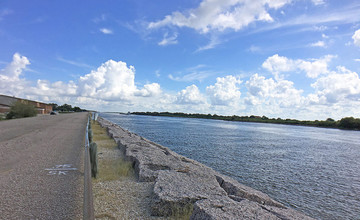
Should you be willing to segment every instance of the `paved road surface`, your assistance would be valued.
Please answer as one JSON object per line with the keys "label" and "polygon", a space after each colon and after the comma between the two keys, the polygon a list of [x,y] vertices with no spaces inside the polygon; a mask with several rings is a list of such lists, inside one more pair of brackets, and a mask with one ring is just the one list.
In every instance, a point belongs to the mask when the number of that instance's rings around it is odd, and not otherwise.
{"label": "paved road surface", "polygon": [[84,141],[87,113],[72,113],[74,114],[40,116],[32,118],[19,119],[4,121],[0,121],[0,219],[82,219],[83,187],[83,173]]}

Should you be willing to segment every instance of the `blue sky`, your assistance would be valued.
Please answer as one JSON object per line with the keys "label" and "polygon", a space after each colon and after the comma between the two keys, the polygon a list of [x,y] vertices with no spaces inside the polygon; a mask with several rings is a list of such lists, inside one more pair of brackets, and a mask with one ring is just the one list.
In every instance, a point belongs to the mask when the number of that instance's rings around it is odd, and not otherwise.
{"label": "blue sky", "polygon": [[47,102],[65,103],[100,111],[161,111],[222,114],[227,115],[264,115],[271,117],[306,119],[325,119],[329,117],[336,119],[348,116],[360,117],[360,78],[360,5],[359,1],[313,0],[165,0],[81,1],[2,0],[0,6],[0,93]]}

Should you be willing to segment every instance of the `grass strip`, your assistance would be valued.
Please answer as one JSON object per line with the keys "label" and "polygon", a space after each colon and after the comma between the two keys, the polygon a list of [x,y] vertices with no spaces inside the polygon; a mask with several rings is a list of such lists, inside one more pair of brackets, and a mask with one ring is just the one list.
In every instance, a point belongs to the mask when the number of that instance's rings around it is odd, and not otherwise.
{"label": "grass strip", "polygon": [[113,139],[108,136],[106,129],[101,127],[98,122],[93,122],[92,120],[93,140],[96,144],[97,143],[99,155],[98,156],[98,177],[93,181],[109,181],[118,180],[124,177],[130,177],[135,176],[134,170],[132,166],[131,162],[125,160],[123,154],[117,155],[113,155],[121,153],[117,149],[117,145]]}

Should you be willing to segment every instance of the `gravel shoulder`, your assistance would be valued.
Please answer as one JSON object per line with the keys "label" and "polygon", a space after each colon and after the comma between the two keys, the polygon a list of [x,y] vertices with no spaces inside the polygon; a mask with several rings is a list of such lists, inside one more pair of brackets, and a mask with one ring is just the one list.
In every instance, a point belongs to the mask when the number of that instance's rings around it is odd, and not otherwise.
{"label": "gravel shoulder", "polygon": [[49,115],[30,118],[0,121],[0,207],[1,219],[82,219],[83,183],[83,166],[85,129],[87,118],[87,113],[75,113],[70,114],[51,116]]}
{"label": "gravel shoulder", "polygon": [[152,200],[153,183],[149,182],[138,182],[133,167],[132,169],[132,164],[124,160],[124,156],[113,139],[108,136],[105,128],[101,128],[97,122],[92,124],[92,128],[94,135],[94,141],[98,146],[98,171],[99,171],[97,179],[93,179],[92,183],[94,198],[94,202],[95,218],[100,220],[111,219],[167,219],[161,217],[151,216],[150,208]]}

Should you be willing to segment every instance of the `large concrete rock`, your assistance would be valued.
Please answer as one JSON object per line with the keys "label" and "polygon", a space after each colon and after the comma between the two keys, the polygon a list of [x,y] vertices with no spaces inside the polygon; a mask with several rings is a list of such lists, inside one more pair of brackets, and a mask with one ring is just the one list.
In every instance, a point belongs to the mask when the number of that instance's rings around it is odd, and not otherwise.
{"label": "large concrete rock", "polygon": [[169,170],[160,172],[156,180],[154,187],[154,203],[152,203],[152,212],[154,215],[167,216],[172,216],[174,214],[174,209],[177,210],[186,209],[188,205],[192,205],[197,201],[211,198],[215,196],[222,197],[226,197],[226,193],[219,185],[213,175],[198,175],[199,173],[191,169],[187,171],[179,171]]}
{"label": "large concrete rock", "polygon": [[104,119],[99,116],[98,121],[102,126],[107,128],[108,133],[116,142],[125,155],[128,160],[132,161],[134,167],[139,181],[154,182],[153,195],[153,200],[151,210],[153,215],[160,216],[178,216],[185,215],[194,219],[311,219],[303,214],[291,209],[272,199],[264,193],[241,184],[235,180],[227,176],[223,175],[200,163],[182,156],[162,146],[123,129]]}
{"label": "large concrete rock", "polygon": [[276,207],[285,208],[282,204],[272,199],[266,194],[252,188],[239,183],[239,182],[227,176],[220,174],[216,174],[216,178],[221,187],[228,193],[229,197],[236,201],[239,200],[245,199],[256,202],[263,205],[275,206]]}
{"label": "large concrete rock", "polygon": [[276,219],[282,219],[268,211],[263,209],[257,203],[244,199],[238,202],[231,199],[227,197],[215,197],[213,198],[204,200],[196,202],[194,206],[194,210],[192,215],[190,219],[249,219],[253,220],[254,219],[265,219],[269,220]]}

